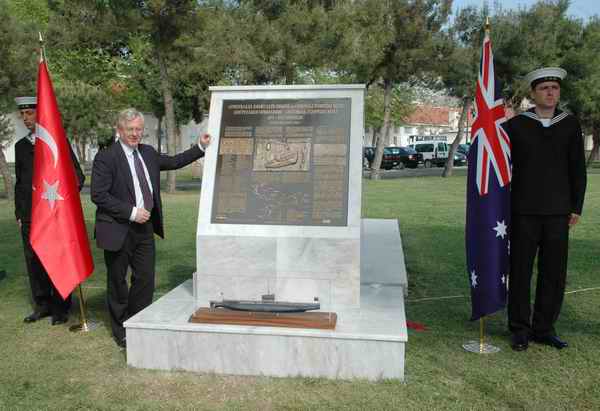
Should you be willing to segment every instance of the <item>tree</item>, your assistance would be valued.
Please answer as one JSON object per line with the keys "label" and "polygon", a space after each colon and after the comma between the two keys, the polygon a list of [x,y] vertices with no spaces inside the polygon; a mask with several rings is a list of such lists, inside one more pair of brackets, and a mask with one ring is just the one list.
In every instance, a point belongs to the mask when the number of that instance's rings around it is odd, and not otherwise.
{"label": "tree", "polygon": [[[381,139],[381,132],[384,122],[384,94],[382,89],[378,87],[372,87],[367,90],[365,101],[365,127],[373,129],[373,137],[375,143]],[[397,86],[393,89],[391,100],[391,123],[395,126],[401,125],[405,120],[414,110],[414,94],[409,86],[405,84]]]}
{"label": "tree", "polygon": [[13,132],[7,114],[14,111],[14,97],[20,94],[31,94],[34,88],[35,64],[35,44],[28,40],[33,33],[30,28],[13,17],[9,12],[10,1],[0,0],[0,19],[2,23],[0,27],[0,173],[3,178],[6,192],[9,199],[13,198],[14,192],[12,178],[4,152],[8,144],[12,144]]}
{"label": "tree", "polygon": [[581,37],[581,24],[576,20],[568,17],[567,12],[570,0],[550,0],[540,1],[527,9],[520,9],[516,12],[504,12],[496,15],[492,33],[494,44],[496,71],[503,84],[507,103],[518,111],[523,99],[529,97],[530,91],[529,85],[522,82],[522,77],[530,71],[543,66],[562,66],[568,50],[578,47]]}
{"label": "tree", "polygon": [[112,124],[111,100],[107,93],[100,87],[76,80],[72,81],[62,81],[61,87],[57,89],[57,97],[65,130],[71,141],[75,145],[78,158],[82,167],[88,162],[86,146],[98,140],[99,135],[111,134]]}
{"label": "tree", "polygon": [[[195,53],[200,64],[204,65],[211,78],[222,78],[224,82],[231,84],[293,84],[306,81],[306,75],[316,70],[328,69],[329,52],[335,44],[335,36],[327,25],[328,14],[333,9],[329,1],[305,1],[289,0],[273,1],[251,0],[239,2],[214,1],[214,7],[201,8],[202,23],[206,29],[197,32]],[[224,68],[225,76],[215,74],[214,68]],[[211,56],[212,63],[202,58],[202,54]],[[203,41],[199,42],[199,36],[203,36]]]}
{"label": "tree", "polygon": [[453,96],[458,98],[461,102],[461,112],[459,117],[457,134],[450,147],[442,176],[447,177],[452,175],[455,153],[463,137],[470,110],[472,106],[477,78],[483,30],[482,30],[488,11],[486,7],[480,10],[474,7],[468,7],[459,11],[452,27],[449,31],[447,40],[450,51],[446,64],[440,65],[440,71],[443,87]]}
{"label": "tree", "polygon": [[125,103],[121,87],[122,68],[125,40],[125,33],[119,29],[110,9],[100,2],[90,2],[86,0],[67,0],[63,2],[53,2],[49,16],[50,23],[46,35],[48,64],[51,71],[64,126],[68,138],[74,147],[83,168],[88,161],[86,148],[90,145],[101,143],[112,136],[114,112]]}
{"label": "tree", "polygon": [[451,0],[392,0],[384,2],[373,0],[348,1],[339,8],[341,14],[337,20],[338,31],[346,35],[341,48],[343,55],[338,55],[342,69],[353,74],[356,80],[383,88],[383,116],[382,135],[377,144],[371,178],[378,179],[384,146],[388,144],[392,114],[392,96],[395,85],[413,80],[443,59],[439,46],[438,35],[450,12]]}
{"label": "tree", "polygon": [[579,118],[584,130],[592,134],[593,146],[587,160],[588,167],[594,160],[600,160],[600,17],[593,17],[582,30],[582,45],[570,49],[565,56],[563,66],[568,72],[569,77],[565,84],[562,94],[567,99],[569,107]]}
{"label": "tree", "polygon": [[[178,130],[175,113],[173,76],[170,70],[170,62],[175,61],[184,56],[181,55],[184,50],[179,46],[178,41],[183,35],[191,32],[196,29],[197,1],[191,0],[106,0],[123,28],[135,28],[130,30],[132,35],[145,36],[149,39],[159,72],[160,86],[165,112],[167,136],[167,150],[169,155],[174,155],[177,150]],[[174,192],[176,187],[176,171],[168,171],[166,192]]]}

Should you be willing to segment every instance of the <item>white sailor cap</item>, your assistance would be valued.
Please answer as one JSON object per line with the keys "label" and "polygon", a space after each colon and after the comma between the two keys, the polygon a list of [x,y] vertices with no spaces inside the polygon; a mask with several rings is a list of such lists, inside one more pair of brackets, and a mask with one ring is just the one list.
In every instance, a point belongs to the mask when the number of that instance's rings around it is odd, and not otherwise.
{"label": "white sailor cap", "polygon": [[545,81],[555,81],[559,83],[566,77],[567,73],[564,69],[557,67],[545,67],[533,71],[529,73],[525,76],[525,81],[530,85],[532,89],[538,84]]}
{"label": "white sailor cap", "polygon": [[37,97],[25,96],[23,97],[17,97],[15,98],[15,102],[18,108],[21,109],[27,109],[36,108],[37,104]]}

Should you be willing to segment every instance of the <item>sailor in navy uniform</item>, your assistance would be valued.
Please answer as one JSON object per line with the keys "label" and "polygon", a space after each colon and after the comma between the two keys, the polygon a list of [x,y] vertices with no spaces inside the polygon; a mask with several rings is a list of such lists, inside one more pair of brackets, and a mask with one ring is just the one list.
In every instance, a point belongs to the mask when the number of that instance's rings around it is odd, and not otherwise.
{"label": "sailor in navy uniform", "polygon": [[[31,290],[34,308],[33,312],[24,318],[24,323],[31,323],[51,315],[51,325],[64,324],[68,319],[68,313],[71,303],[70,295],[64,301],[51,282],[46,271],[31,246],[29,239],[31,224],[32,188],[34,153],[37,101],[36,97],[17,97],[15,101],[19,110],[20,116],[29,133],[15,144],[15,173],[16,177],[15,192],[15,218],[21,230],[25,258]],[[71,156],[79,182],[79,189],[83,186],[84,176],[75,156],[71,149]]]}
{"label": "sailor in navy uniform", "polygon": [[[512,337],[512,348],[517,351],[527,350],[529,340],[561,349],[567,347],[567,343],[557,336],[554,325],[559,315],[565,290],[569,229],[577,223],[582,211],[586,186],[586,170],[582,130],[576,117],[558,108],[561,83],[567,72],[560,68],[551,67],[536,70],[526,75],[526,80],[531,87],[531,98],[535,103],[535,107],[514,117],[503,125],[511,140],[513,177],[511,187],[510,272],[508,304],[508,322]],[[530,295],[533,266],[536,253],[538,258],[538,275],[533,316],[531,312]]]}

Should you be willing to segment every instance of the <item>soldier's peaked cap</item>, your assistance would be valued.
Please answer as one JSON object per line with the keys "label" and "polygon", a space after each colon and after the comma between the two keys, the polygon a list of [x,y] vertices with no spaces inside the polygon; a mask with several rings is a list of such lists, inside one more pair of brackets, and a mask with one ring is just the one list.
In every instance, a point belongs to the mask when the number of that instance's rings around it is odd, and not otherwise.
{"label": "soldier's peaked cap", "polygon": [[37,98],[35,97],[29,96],[26,96],[22,97],[17,97],[15,98],[15,102],[18,108],[21,109],[27,109],[36,108],[37,106]]}
{"label": "soldier's peaked cap", "polygon": [[530,85],[532,89],[538,84],[542,82],[549,81],[555,81],[559,83],[566,77],[567,73],[564,69],[557,67],[545,67],[533,71],[529,73],[525,76],[525,81]]}

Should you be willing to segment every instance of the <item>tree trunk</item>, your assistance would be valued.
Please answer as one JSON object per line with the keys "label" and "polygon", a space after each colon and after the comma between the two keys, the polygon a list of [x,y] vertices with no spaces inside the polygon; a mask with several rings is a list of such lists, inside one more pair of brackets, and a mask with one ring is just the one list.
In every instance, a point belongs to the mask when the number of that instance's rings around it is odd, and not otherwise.
{"label": "tree trunk", "polygon": [[77,157],[81,167],[83,173],[85,174],[86,167],[87,161],[86,156],[85,143],[83,142],[79,139],[75,139],[75,145],[77,153]]}
{"label": "tree trunk", "polygon": [[4,147],[0,145],[0,173],[4,180],[5,189],[7,196],[8,200],[13,200],[14,196],[14,190],[12,178],[10,171],[4,152]]}
{"label": "tree trunk", "polygon": [[[170,81],[168,74],[166,62],[162,54],[161,50],[157,49],[157,57],[160,73],[160,79],[165,109],[167,142],[167,153],[171,156],[176,154],[176,143],[177,139],[176,135],[177,131],[176,126],[174,108],[173,98]],[[167,171],[167,184],[166,191],[173,194],[176,190],[176,171]]]}
{"label": "tree trunk", "polygon": [[157,150],[160,155],[162,152],[162,122],[163,118],[162,116],[158,116],[158,120],[156,136],[157,142]]}
{"label": "tree trunk", "polygon": [[[380,137],[381,135],[381,128],[374,128],[373,130],[372,143],[372,147],[377,147],[378,141],[382,139]],[[369,169],[372,169],[374,164],[375,158],[374,159],[375,154],[373,152],[373,156],[369,162]]]}
{"label": "tree trunk", "polygon": [[453,166],[454,156],[456,152],[457,148],[461,141],[464,133],[465,123],[468,117],[467,114],[470,109],[471,103],[471,97],[465,97],[463,99],[461,115],[459,119],[457,135],[451,145],[449,151],[448,156],[443,173],[442,172],[442,177],[448,177],[452,176],[453,170]]}
{"label": "tree trunk", "polygon": [[377,141],[374,158],[371,171],[370,178],[376,180],[380,179],[380,170],[384,149],[389,142],[391,111],[391,100],[393,85],[391,79],[384,79],[384,115],[383,126],[381,132],[381,137]]}
{"label": "tree trunk", "polygon": [[595,124],[592,129],[592,138],[593,144],[592,149],[588,157],[586,164],[588,168],[592,163],[594,161],[600,160],[600,124]]}
{"label": "tree trunk", "polygon": [[285,54],[285,60],[283,64],[284,66],[283,68],[284,72],[283,74],[285,78],[285,83],[286,85],[290,85],[294,84],[295,78],[295,70],[294,66],[291,62],[291,60],[289,57],[289,52],[287,48],[286,48],[284,52]]}

